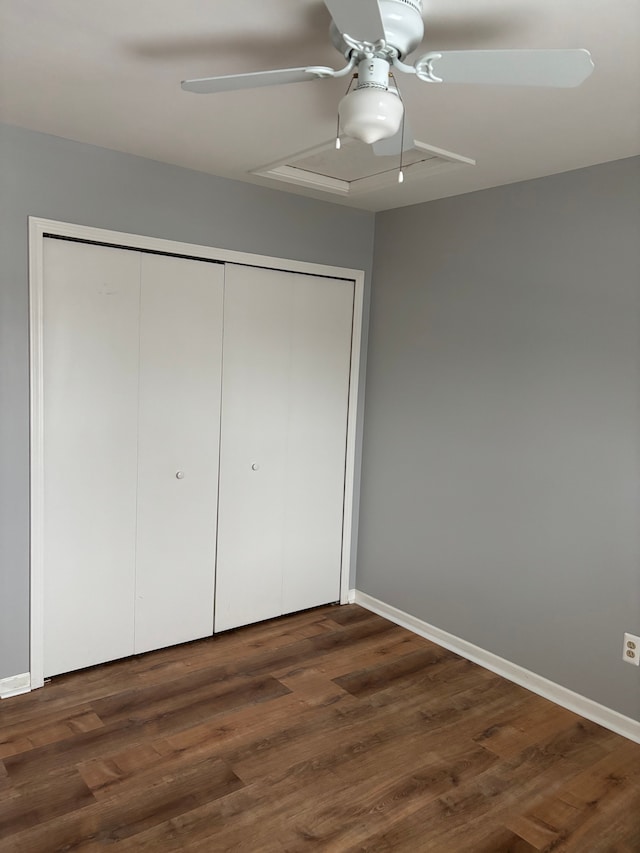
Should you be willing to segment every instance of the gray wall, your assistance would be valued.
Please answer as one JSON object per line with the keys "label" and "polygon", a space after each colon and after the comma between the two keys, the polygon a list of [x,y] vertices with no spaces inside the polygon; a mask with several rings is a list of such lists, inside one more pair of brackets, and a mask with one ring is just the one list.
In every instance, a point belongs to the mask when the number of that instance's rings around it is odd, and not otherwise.
{"label": "gray wall", "polygon": [[368,358],[357,588],[633,718],[640,719],[640,670],[622,662],[623,631],[640,632],[640,157],[389,212],[377,215]]}
{"label": "gray wall", "polygon": [[140,158],[15,128],[0,125],[0,601],[0,678],[29,671],[28,460],[28,330],[27,219],[30,215],[229,249],[366,270],[368,283],[372,260],[374,217],[370,214],[281,192],[222,179]]}

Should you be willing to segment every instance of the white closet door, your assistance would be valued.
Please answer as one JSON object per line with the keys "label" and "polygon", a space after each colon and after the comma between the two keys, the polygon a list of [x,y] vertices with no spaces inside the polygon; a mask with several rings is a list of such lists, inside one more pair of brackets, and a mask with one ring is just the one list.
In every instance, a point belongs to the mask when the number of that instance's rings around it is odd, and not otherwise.
{"label": "white closet door", "polygon": [[282,613],[288,613],[339,600],[341,568],[347,425],[354,290],[354,282],[308,276],[296,276],[290,285],[291,313],[290,340],[291,353],[288,396],[286,481],[285,485]]}
{"label": "white closet door", "polygon": [[138,321],[140,258],[136,253],[90,245],[48,239],[44,240],[44,331],[44,674],[48,676],[132,654],[134,642],[134,596],[138,381]]}
{"label": "white closet door", "polygon": [[214,585],[219,444],[224,270],[223,265],[158,255],[142,256],[142,276],[140,338],[140,386],[137,553],[135,621],[135,653],[174,644],[212,634]]}
{"label": "white closet door", "polygon": [[339,599],[348,394],[354,283],[228,264],[226,275],[222,426],[215,629],[219,631]]}

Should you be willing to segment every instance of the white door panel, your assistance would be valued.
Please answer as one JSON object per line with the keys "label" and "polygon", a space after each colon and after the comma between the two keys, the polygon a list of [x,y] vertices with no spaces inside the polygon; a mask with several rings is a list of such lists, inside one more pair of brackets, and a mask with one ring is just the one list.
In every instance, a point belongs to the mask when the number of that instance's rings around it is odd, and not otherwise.
{"label": "white door panel", "polygon": [[289,412],[287,422],[287,454],[284,528],[286,532],[283,565],[283,614],[339,600],[347,423],[354,287],[352,282],[298,275],[291,289],[292,316],[291,345],[293,354],[289,382]]}
{"label": "white door panel", "polygon": [[[218,543],[215,626],[216,632],[281,614],[281,568],[284,546],[282,525],[285,479],[286,430],[285,386],[279,387],[288,374],[289,350],[287,339],[280,333],[290,309],[286,291],[280,283],[280,274],[262,281],[261,270],[227,265],[224,322],[225,326]],[[261,277],[257,288],[255,272]]]}
{"label": "white door panel", "polygon": [[339,599],[339,593],[348,389],[353,298],[353,283],[229,264],[225,300],[225,327],[218,548],[215,627],[218,631]]}
{"label": "white door panel", "polygon": [[220,411],[224,269],[221,265],[167,256],[143,254],[140,329],[140,384],[135,652],[137,653],[213,634],[213,612]]}
{"label": "white door panel", "polygon": [[133,252],[49,239],[44,241],[44,311],[43,346],[44,376],[44,674],[48,676],[132,654],[133,650],[137,435],[139,256]]}

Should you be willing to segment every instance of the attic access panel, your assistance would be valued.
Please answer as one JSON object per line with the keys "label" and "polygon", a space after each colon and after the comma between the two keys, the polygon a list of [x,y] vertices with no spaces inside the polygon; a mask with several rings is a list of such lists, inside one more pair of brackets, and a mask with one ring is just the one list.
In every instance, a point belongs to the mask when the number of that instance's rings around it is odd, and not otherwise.
{"label": "attic access panel", "polygon": [[[344,137],[340,150],[335,149],[335,138],[314,148],[293,154],[283,160],[252,171],[253,174],[288,183],[296,184],[343,195],[361,194],[397,184],[400,161],[399,155],[381,156],[374,154],[373,147],[357,140]],[[402,160],[405,176],[410,179],[422,178],[426,176],[466,165],[475,165],[475,160],[416,141],[412,147],[404,152]]]}

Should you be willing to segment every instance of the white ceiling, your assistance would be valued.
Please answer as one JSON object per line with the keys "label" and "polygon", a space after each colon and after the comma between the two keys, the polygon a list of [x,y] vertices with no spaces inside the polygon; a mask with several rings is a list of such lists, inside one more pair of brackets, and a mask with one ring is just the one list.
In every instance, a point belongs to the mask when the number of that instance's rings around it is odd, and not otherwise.
{"label": "white ceiling", "polygon": [[335,135],[337,103],[347,88],[346,80],[321,80],[262,89],[205,96],[183,93],[181,79],[308,65],[342,66],[343,59],[328,42],[329,15],[321,0],[55,0],[0,0],[0,121],[214,174],[373,210],[381,210],[569,170],[640,153],[640,3],[636,0],[425,0],[426,39],[415,55],[434,49],[543,48],[588,48],[597,69],[579,89],[539,89],[423,84],[415,77],[399,75],[403,98],[417,140],[475,159],[478,164],[396,185],[349,200],[252,176],[250,171],[326,141]]}

